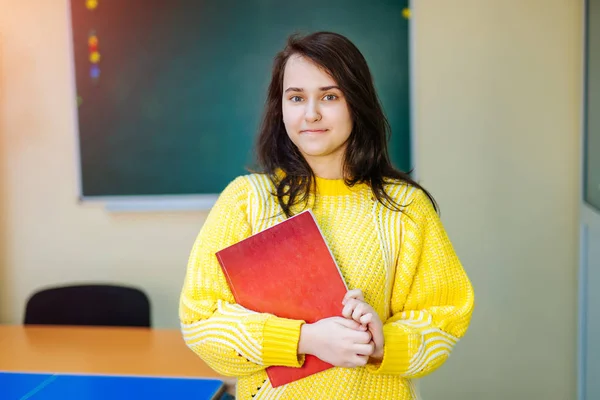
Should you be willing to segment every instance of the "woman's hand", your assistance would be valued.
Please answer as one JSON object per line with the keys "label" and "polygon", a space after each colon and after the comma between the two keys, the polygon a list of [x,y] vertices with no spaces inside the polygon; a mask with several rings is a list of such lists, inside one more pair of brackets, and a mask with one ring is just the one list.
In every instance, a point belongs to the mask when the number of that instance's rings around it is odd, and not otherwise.
{"label": "woman's hand", "polygon": [[357,289],[348,291],[342,302],[344,306],[342,313],[343,316],[366,327],[371,334],[374,346],[374,350],[371,357],[379,362],[383,357],[384,342],[383,329],[383,324],[380,318],[371,305],[365,302],[362,292]]}
{"label": "woman's hand", "polygon": [[335,366],[351,368],[366,365],[372,355],[374,350],[374,346],[370,332],[366,328],[366,327],[355,321],[340,317],[331,317],[316,322],[312,324],[303,324],[301,331],[298,353],[303,354],[310,354],[315,356],[322,360]]}

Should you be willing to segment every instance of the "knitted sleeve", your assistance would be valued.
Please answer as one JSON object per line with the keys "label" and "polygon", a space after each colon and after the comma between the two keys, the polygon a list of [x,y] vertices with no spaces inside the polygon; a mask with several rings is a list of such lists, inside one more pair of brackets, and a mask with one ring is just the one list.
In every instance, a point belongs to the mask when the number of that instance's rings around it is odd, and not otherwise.
{"label": "knitted sleeve", "polygon": [[303,363],[303,356],[298,356],[297,351],[302,321],[284,319],[268,314],[254,312],[236,304],[215,254],[216,252],[249,236],[251,232],[247,216],[247,205],[250,200],[249,185],[244,177],[239,177],[229,184],[219,197],[208,216],[194,243],[189,260],[179,303],[179,315],[183,337],[188,347],[199,356],[212,368],[223,375],[230,376],[242,376],[254,373],[271,365],[280,365],[298,367]]}
{"label": "knitted sleeve", "polygon": [[458,340],[466,333],[474,307],[474,293],[471,284],[431,203],[423,191],[415,190],[402,218],[402,236],[391,301],[391,318],[384,322],[384,355],[380,364],[368,364],[368,371],[377,374],[396,374],[408,378],[417,378],[426,375],[439,367],[446,361]]}

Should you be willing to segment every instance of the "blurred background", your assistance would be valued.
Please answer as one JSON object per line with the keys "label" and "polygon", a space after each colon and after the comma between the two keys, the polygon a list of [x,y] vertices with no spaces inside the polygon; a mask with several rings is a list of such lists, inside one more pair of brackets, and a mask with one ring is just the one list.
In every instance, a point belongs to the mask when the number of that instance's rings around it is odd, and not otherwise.
{"label": "blurred background", "polygon": [[[403,11],[403,2],[350,2],[340,24],[356,35],[358,44],[374,64],[375,81],[381,83],[386,110],[396,131],[395,156],[403,168],[414,166],[417,178],[440,202],[442,219],[475,288],[477,304],[470,331],[441,369],[421,381],[424,399],[538,399],[549,400],[600,399],[600,329],[600,210],[600,123],[587,107],[599,107],[600,85],[600,1],[573,0],[424,0],[407,3],[410,12],[390,18],[384,5]],[[241,17],[252,11],[267,17],[268,11],[248,8],[249,2],[225,2],[222,10],[238,17],[223,23],[234,35],[218,39],[219,26],[187,31],[180,25],[176,32],[144,36],[124,28],[130,24],[149,30],[169,6],[186,2],[98,1],[95,19],[86,20],[85,2],[49,0],[0,0],[0,324],[21,324],[27,298],[41,288],[76,282],[101,282],[132,285],[143,289],[151,298],[153,327],[178,329],[177,306],[189,250],[208,212],[189,206],[146,206],[106,209],[112,195],[201,194],[198,201],[203,205],[230,175],[244,170],[244,161],[265,93],[254,90],[265,85],[274,51],[284,44],[284,36],[261,42],[263,47],[240,58],[257,69],[245,72],[230,63],[222,85],[205,87],[212,101],[196,106],[177,91],[144,105],[148,118],[132,125],[112,123],[139,105],[132,94],[123,93],[117,109],[106,88],[125,80],[140,99],[149,93],[133,90],[134,84],[166,90],[152,72],[165,67],[145,49],[160,47],[166,52],[197,48],[217,59],[220,53],[210,44],[220,40],[232,54],[245,48],[234,36],[253,38],[246,28],[261,25]],[[188,121],[194,122],[193,107],[207,107],[214,120],[204,121],[210,127],[225,123],[216,105],[230,97],[254,95],[256,103],[243,104],[227,123],[226,132],[241,131],[232,163],[210,138],[200,145],[209,159],[198,157],[197,169],[215,181],[187,186],[195,176],[178,181],[177,167],[186,172],[194,168],[193,150],[185,143],[197,133],[191,130],[178,148],[167,134],[185,125],[154,125],[152,116],[185,108]],[[394,41],[387,37],[366,39],[377,19],[357,23],[351,7],[388,17],[387,28],[405,40],[391,53]],[[184,59],[168,75],[186,81],[177,85],[192,87],[195,73]],[[140,43],[136,59],[111,50],[120,40]],[[109,174],[133,169],[124,165],[130,160],[148,160],[148,168],[126,177]],[[103,5],[128,2],[127,14],[101,14]],[[166,35],[181,35],[181,47],[174,50],[159,40]],[[77,55],[96,50],[87,42],[96,28],[99,58]],[[155,146],[151,148],[131,149],[140,132]],[[590,6],[591,28],[596,35],[587,36],[586,8]],[[595,47],[593,58],[586,58],[586,37]],[[147,190],[158,180],[164,184],[158,194]],[[118,67],[129,71],[116,78],[110,71]],[[218,140],[230,144],[238,139],[226,134]],[[396,61],[399,69],[411,74],[392,73]],[[105,141],[93,141],[99,135],[108,135]],[[141,180],[148,183],[125,191]],[[246,11],[235,15],[237,4]],[[287,25],[274,28],[287,33]],[[384,88],[386,80],[397,86]]]}

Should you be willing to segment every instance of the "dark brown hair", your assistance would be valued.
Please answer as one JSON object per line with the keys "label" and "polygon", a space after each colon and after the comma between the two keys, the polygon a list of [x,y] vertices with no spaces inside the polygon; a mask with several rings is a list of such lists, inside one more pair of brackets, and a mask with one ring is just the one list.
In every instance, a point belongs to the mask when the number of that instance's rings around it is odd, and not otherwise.
{"label": "dark brown hair", "polygon": [[[312,170],[300,152],[287,135],[283,121],[282,106],[284,72],[287,60],[293,55],[299,55],[311,60],[328,72],[337,83],[346,98],[353,121],[353,129],[348,140],[343,167],[345,183],[350,186],[360,183],[368,184],[377,200],[392,210],[401,211],[401,206],[394,201],[385,190],[385,185],[394,181],[402,181],[424,191],[437,211],[437,205],[432,196],[407,174],[394,168],[389,158],[387,142],[391,133],[390,125],[381,107],[366,60],[356,46],[348,39],[342,35],[330,32],[317,32],[304,36],[294,35],[290,36],[284,49],[275,56],[271,81],[268,89],[265,111],[257,142],[257,160],[263,173],[267,174],[274,184],[279,203],[283,211],[288,217],[292,215],[291,207],[300,202],[307,204],[309,193],[315,187],[316,181]],[[277,170],[282,170],[283,176],[277,175]]]}

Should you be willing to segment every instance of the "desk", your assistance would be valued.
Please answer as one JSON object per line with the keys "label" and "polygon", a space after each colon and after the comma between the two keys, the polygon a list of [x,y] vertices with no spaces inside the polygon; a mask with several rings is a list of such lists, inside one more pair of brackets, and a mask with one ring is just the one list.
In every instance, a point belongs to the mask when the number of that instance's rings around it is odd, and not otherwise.
{"label": "desk", "polygon": [[192,393],[195,400],[219,400],[223,398],[224,386],[223,381],[217,379],[195,378],[171,378],[92,375],[47,374],[0,372],[0,397],[4,400],[121,400],[141,399],[166,400],[186,398]]}
{"label": "desk", "polygon": [[0,325],[0,371],[59,374],[87,374],[119,376],[169,377],[202,378],[217,378],[225,381],[229,393],[234,393],[235,379],[221,376],[209,367],[185,345],[179,330],[169,330],[138,328],[89,327],[37,326],[22,326]]}

